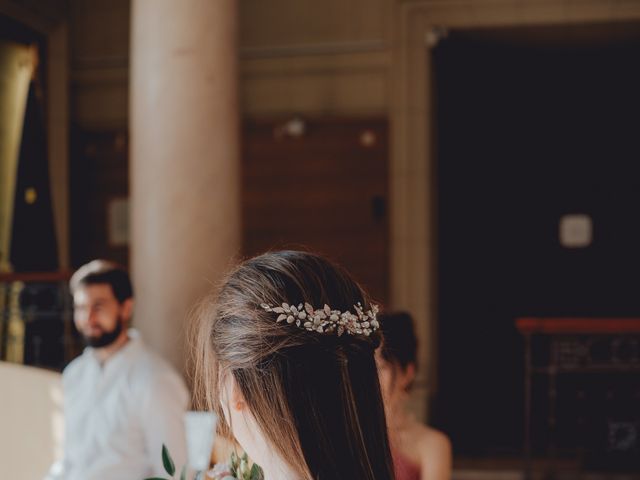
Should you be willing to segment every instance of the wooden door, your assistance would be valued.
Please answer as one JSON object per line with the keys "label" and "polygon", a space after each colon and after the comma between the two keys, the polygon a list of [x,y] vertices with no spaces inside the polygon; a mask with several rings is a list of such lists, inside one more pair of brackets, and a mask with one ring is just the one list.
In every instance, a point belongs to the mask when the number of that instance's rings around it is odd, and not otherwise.
{"label": "wooden door", "polygon": [[379,302],[388,300],[388,217],[386,208],[388,187],[388,127],[386,119],[313,119],[311,120],[283,121],[269,120],[245,122],[243,130],[243,188],[244,253],[250,255],[281,248],[306,248],[326,255],[342,264],[362,283]]}

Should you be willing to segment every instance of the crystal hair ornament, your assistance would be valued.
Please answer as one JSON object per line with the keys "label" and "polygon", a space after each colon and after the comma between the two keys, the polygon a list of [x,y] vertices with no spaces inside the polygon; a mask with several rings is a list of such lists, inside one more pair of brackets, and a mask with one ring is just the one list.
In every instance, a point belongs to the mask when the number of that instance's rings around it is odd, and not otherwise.
{"label": "crystal hair ornament", "polygon": [[376,316],[379,310],[378,305],[372,304],[371,309],[365,312],[360,302],[354,305],[355,312],[335,310],[325,304],[323,308],[315,309],[308,303],[296,306],[283,303],[279,307],[264,303],[259,306],[266,311],[278,314],[276,322],[284,322],[295,325],[300,328],[320,333],[331,334],[335,332],[339,337],[346,333],[352,335],[363,335],[368,336],[380,327]]}

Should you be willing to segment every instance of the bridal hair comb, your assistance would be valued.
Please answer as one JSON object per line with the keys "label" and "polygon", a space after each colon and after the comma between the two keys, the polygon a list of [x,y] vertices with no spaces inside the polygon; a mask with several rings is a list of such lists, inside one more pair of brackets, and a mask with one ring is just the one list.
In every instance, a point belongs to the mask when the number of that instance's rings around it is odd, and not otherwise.
{"label": "bridal hair comb", "polygon": [[354,307],[356,314],[349,311],[344,312],[332,309],[326,303],[322,309],[314,309],[309,303],[301,304],[297,306],[283,303],[279,307],[264,303],[260,305],[265,311],[279,314],[275,322],[285,322],[310,331],[329,334],[336,332],[339,337],[346,333],[352,335],[363,335],[368,336],[379,328],[379,323],[376,317],[380,307],[372,303],[370,310],[364,312],[362,305],[359,301]]}

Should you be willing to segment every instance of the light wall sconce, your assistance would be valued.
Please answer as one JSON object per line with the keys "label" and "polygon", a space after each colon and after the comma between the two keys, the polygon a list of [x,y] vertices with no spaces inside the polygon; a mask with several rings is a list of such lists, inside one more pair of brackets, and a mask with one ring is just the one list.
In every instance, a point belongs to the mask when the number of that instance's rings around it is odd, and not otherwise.
{"label": "light wall sconce", "polygon": [[377,138],[375,133],[371,130],[368,129],[361,132],[359,139],[361,146],[366,148],[370,148],[374,147],[377,142]]}
{"label": "light wall sconce", "polygon": [[559,223],[559,236],[560,244],[566,248],[585,248],[592,244],[593,238],[593,224],[592,219],[589,215],[583,214],[569,214],[561,216]]}

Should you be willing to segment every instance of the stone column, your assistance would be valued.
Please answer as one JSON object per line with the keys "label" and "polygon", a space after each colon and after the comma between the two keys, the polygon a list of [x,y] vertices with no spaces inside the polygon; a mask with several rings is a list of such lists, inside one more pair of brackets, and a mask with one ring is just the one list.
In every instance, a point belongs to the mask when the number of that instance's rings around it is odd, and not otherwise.
{"label": "stone column", "polygon": [[130,101],[131,157],[131,258],[136,302],[134,322],[148,344],[179,368],[185,367],[185,329],[190,309],[230,265],[240,249],[240,221],[237,77],[237,14],[235,0],[132,0],[132,13]]}

